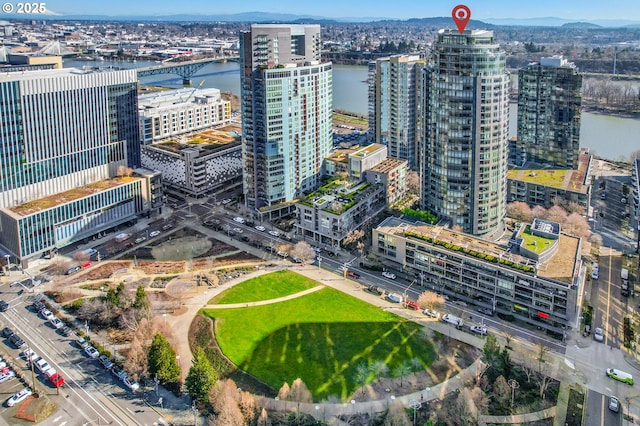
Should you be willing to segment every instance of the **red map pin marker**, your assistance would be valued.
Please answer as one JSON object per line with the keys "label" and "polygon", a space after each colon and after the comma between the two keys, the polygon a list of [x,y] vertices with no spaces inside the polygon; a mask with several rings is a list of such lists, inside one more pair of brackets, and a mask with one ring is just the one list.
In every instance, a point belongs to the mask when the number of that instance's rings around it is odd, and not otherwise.
{"label": "red map pin marker", "polygon": [[454,7],[452,11],[452,17],[461,35],[463,33],[467,24],[470,19],[471,15],[470,9],[464,5],[459,5]]}

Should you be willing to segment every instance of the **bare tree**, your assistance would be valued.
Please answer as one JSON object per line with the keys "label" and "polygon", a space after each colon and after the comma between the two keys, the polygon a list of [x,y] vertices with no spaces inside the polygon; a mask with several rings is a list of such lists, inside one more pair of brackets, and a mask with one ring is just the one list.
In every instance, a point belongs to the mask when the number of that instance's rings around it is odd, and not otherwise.
{"label": "bare tree", "polygon": [[78,251],[73,254],[72,258],[76,261],[82,263],[86,262],[90,260],[90,255],[88,252],[82,251]]}
{"label": "bare tree", "polygon": [[277,395],[280,400],[287,400],[289,399],[289,395],[291,390],[289,385],[285,382],[279,390]]}
{"label": "bare tree", "polygon": [[590,227],[586,218],[578,213],[571,213],[566,219],[563,225],[564,230],[570,233],[584,238],[588,238],[591,234]]}
{"label": "bare tree", "polygon": [[600,248],[598,247],[602,246],[603,240],[601,235],[599,234],[592,234],[589,240],[593,245],[596,248]]}
{"label": "bare tree", "polygon": [[77,313],[77,318],[82,321],[86,321],[93,324],[102,325],[108,325],[111,321],[111,312],[107,303],[103,300],[96,298],[86,300],[78,310]]}
{"label": "bare tree", "polygon": [[348,245],[353,243],[357,243],[359,241],[363,238],[365,234],[363,230],[356,229],[351,231],[350,231],[346,236],[343,241],[343,245]]}
{"label": "bare tree", "polygon": [[546,360],[546,355],[548,351],[548,349],[543,343],[539,342],[536,346],[536,359],[538,362],[538,373],[542,375],[542,365]]}
{"label": "bare tree", "polygon": [[436,311],[440,311],[444,307],[445,301],[443,297],[432,291],[425,291],[419,296],[417,301],[420,306],[427,309]]}
{"label": "bare tree", "polygon": [[267,411],[265,408],[262,408],[260,415],[258,419],[257,424],[259,426],[272,426],[272,423]]}
{"label": "bare tree", "polygon": [[51,265],[49,269],[52,273],[59,276],[64,274],[71,266],[71,262],[70,262],[64,258],[60,257],[56,257],[51,263]]}
{"label": "bare tree", "polygon": [[132,339],[123,367],[126,372],[127,372],[136,380],[147,374],[148,362],[148,350],[136,336]]}
{"label": "bare tree", "polygon": [[212,389],[209,394],[209,400],[212,404],[217,415],[213,423],[215,426],[244,426],[245,421],[239,406],[239,398],[237,386],[232,380],[229,379],[218,382]]}
{"label": "bare tree", "polygon": [[510,344],[513,339],[513,335],[512,335],[508,332],[504,332],[504,337],[506,344],[505,348],[511,349]]}
{"label": "bare tree", "polygon": [[311,246],[307,242],[301,241],[294,246],[291,255],[297,258],[304,264],[312,262],[315,258],[315,252]]}
{"label": "bare tree", "polygon": [[385,419],[384,426],[411,426],[412,422],[408,417],[403,405],[399,400],[395,400],[390,406]]}
{"label": "bare tree", "polygon": [[566,205],[565,207],[568,213],[570,214],[577,213],[577,214],[582,216],[586,214],[585,208],[583,205],[577,202],[573,201],[569,201]]}
{"label": "bare tree", "polygon": [[495,381],[493,386],[493,390],[497,403],[506,409],[510,405],[511,393],[511,389],[505,378],[501,374]]}
{"label": "bare tree", "polygon": [[526,202],[516,201],[511,203],[507,204],[507,216],[523,222],[530,222],[532,219],[532,211],[530,207]]}
{"label": "bare tree", "polygon": [[168,287],[166,288],[165,293],[177,300],[178,304],[178,308],[182,306],[184,297],[191,291],[194,287],[193,283],[185,281],[178,281],[173,283]]}
{"label": "bare tree", "polygon": [[408,171],[406,175],[406,187],[408,193],[420,197],[420,179],[419,174],[415,171]]}
{"label": "bare tree", "polygon": [[521,366],[522,369],[527,378],[527,383],[531,383],[531,378],[534,377],[535,373],[534,367],[525,359],[525,361]]}
{"label": "bare tree", "polygon": [[120,329],[129,331],[134,332],[138,329],[140,323],[138,315],[136,309],[132,308],[123,309],[120,314],[118,318],[118,322]]}
{"label": "bare tree", "polygon": [[132,176],[133,172],[133,169],[128,167],[124,165],[119,165],[117,171],[117,176],[120,177],[128,177]]}
{"label": "bare tree", "polygon": [[543,206],[535,205],[531,210],[531,214],[532,218],[545,218],[547,215],[547,208],[546,210]]}
{"label": "bare tree", "polygon": [[539,395],[541,399],[545,400],[546,398],[546,392],[553,379],[546,374],[546,369],[544,369],[545,371],[535,377],[537,377],[537,382],[539,386]]}
{"label": "bare tree", "polygon": [[559,206],[554,206],[547,210],[546,219],[550,221],[556,222],[561,224],[566,222],[567,218],[567,213],[565,209]]}
{"label": "bare tree", "polygon": [[242,414],[245,420],[246,424],[255,424],[256,419],[258,414],[255,398],[253,394],[249,392],[244,391],[240,392],[240,396],[239,407]]}
{"label": "bare tree", "polygon": [[304,382],[300,378],[296,378],[292,383],[287,399],[294,401],[306,403],[310,403],[313,401],[311,393]]}

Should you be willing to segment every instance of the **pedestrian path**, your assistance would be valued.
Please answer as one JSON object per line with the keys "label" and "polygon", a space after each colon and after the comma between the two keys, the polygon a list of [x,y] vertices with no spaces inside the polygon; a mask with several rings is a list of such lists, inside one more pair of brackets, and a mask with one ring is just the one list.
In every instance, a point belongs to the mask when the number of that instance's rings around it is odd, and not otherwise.
{"label": "pedestrian path", "polygon": [[242,303],[226,304],[208,304],[202,307],[204,309],[228,309],[241,308],[273,304],[301,297],[315,292],[325,288],[325,286],[314,286],[316,287],[299,292],[289,295],[277,298],[266,300],[251,302]]}

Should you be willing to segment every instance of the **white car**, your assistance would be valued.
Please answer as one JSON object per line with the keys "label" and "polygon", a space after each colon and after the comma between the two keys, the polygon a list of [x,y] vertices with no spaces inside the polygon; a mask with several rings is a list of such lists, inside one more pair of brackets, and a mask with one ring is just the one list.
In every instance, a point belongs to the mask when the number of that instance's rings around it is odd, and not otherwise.
{"label": "white car", "polygon": [[232,231],[239,234],[243,233],[243,230],[237,227],[235,228],[233,228]]}
{"label": "white car", "polygon": [[150,232],[149,237],[150,235],[150,238],[156,237],[156,236],[160,235],[160,231],[155,230],[155,231]]}
{"label": "white car", "polygon": [[278,232],[274,231],[269,231],[268,233],[273,236],[275,237],[279,237],[281,235]]}
{"label": "white car", "polygon": [[33,350],[29,348],[25,350],[24,350],[21,355],[29,362],[34,361],[40,358],[38,354],[33,351]]}
{"label": "white car", "polygon": [[604,340],[604,338],[603,329],[598,327],[599,328],[595,328],[593,337],[595,338],[593,339],[599,342],[603,342]]}
{"label": "white car", "polygon": [[259,225],[254,227],[256,228],[255,229],[259,231],[263,232],[267,229],[263,226]]}
{"label": "white car", "polygon": [[597,280],[599,277],[599,271],[595,269],[592,272],[591,277],[592,279]]}
{"label": "white car", "polygon": [[386,271],[384,271],[383,273],[382,271],[382,276],[386,278],[394,280],[396,279],[396,275],[390,272]]}
{"label": "white car", "polygon": [[98,358],[100,354],[99,353],[93,346],[87,346],[84,350],[87,355],[91,358],[94,359]]}
{"label": "white car", "polygon": [[145,241],[147,239],[144,237],[140,237],[135,240],[135,244],[139,244]]}
{"label": "white car", "polygon": [[32,392],[30,388],[25,388],[17,393],[11,397],[6,401],[6,406],[11,407],[20,402],[24,400],[31,395],[32,395]]}
{"label": "white car", "polygon": [[404,300],[403,299],[402,295],[395,293],[389,293],[388,295],[387,293],[386,299],[392,302],[396,303],[400,303]]}
{"label": "white car", "polygon": [[241,217],[234,217],[233,220],[234,221],[238,223],[244,224],[245,220]]}
{"label": "white car", "polygon": [[55,316],[51,311],[47,309],[43,309],[40,313],[44,319],[49,320],[49,321],[56,317]]}
{"label": "white car", "polygon": [[52,368],[48,362],[43,358],[41,358],[34,362],[35,367],[41,372],[41,373],[46,374],[46,372]]}
{"label": "white car", "polygon": [[54,318],[49,321],[54,328],[57,329],[58,329],[64,326],[64,323],[58,318]]}
{"label": "white car", "polygon": [[0,383],[2,383],[11,379],[15,377],[15,373],[13,370],[9,370],[5,373],[0,374]]}
{"label": "white car", "polygon": [[479,325],[475,325],[470,327],[470,330],[475,333],[480,335],[484,336],[488,334],[487,328],[483,326]]}
{"label": "white car", "polygon": [[440,317],[440,313],[436,311],[432,310],[428,309],[424,309],[423,313],[427,316],[438,319]]}
{"label": "white car", "polygon": [[229,204],[232,200],[228,198],[222,200],[222,204],[225,205]]}
{"label": "white car", "polygon": [[129,389],[133,391],[137,391],[140,387],[140,384],[137,382],[131,382],[128,377],[124,377],[122,380],[122,381]]}

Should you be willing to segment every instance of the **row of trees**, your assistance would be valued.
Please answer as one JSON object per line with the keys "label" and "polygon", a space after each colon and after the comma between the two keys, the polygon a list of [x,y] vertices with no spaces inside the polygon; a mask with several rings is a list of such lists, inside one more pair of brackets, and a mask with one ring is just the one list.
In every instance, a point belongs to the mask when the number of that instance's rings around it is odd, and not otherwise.
{"label": "row of trees", "polygon": [[530,207],[526,202],[517,201],[507,204],[507,216],[523,222],[530,222],[535,218],[545,219],[551,221],[559,223],[562,227],[562,231],[578,236],[588,238],[591,234],[590,227],[586,218],[579,211],[575,206],[582,207],[575,203],[568,203],[568,207],[574,211],[570,213],[558,204],[548,209],[541,206]]}

